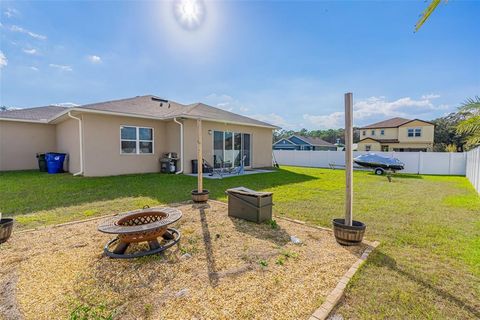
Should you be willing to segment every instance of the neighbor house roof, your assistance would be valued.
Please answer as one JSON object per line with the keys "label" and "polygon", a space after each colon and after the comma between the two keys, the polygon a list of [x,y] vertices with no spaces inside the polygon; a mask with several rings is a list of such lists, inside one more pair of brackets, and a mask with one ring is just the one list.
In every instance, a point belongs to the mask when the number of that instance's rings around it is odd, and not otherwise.
{"label": "neighbor house roof", "polygon": [[297,137],[301,139],[314,146],[326,146],[335,147],[335,145],[320,138],[316,137],[309,137],[294,135]]}
{"label": "neighbor house roof", "polygon": [[[36,118],[40,120],[46,119],[52,121],[60,117],[69,111],[84,112],[99,112],[109,114],[151,118],[162,120],[171,119],[177,117],[181,117],[197,119],[210,120],[220,122],[232,123],[274,128],[279,127],[254,119],[227,111],[200,103],[196,103],[187,105],[164,99],[151,95],[144,95],[131,98],[88,104],[71,108],[57,107],[62,109],[52,110],[47,118]],[[39,108],[33,108],[29,109],[19,109],[17,114],[10,118],[22,119],[30,112],[26,110],[41,109]],[[43,112],[40,110],[34,110],[38,113]],[[0,113],[0,118],[2,118],[2,113]]]}
{"label": "neighbor house roof", "polygon": [[434,125],[433,124],[427,121],[422,120],[418,119],[408,119],[399,117],[395,117],[387,120],[382,121],[362,127],[362,128],[359,129],[366,129],[387,128],[396,128],[416,120],[430,124]]}
{"label": "neighbor house roof", "polygon": [[30,121],[47,121],[53,117],[68,109],[67,107],[55,106],[44,106],[42,107],[28,108],[22,109],[18,109],[8,110],[0,112],[0,118],[10,119],[14,119]]}

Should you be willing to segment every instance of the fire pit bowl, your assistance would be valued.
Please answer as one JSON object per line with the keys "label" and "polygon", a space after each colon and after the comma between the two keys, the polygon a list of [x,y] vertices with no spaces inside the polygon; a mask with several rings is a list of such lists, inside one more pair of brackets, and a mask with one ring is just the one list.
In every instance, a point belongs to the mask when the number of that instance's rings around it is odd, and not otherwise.
{"label": "fire pit bowl", "polygon": [[0,221],[0,244],[7,241],[8,239],[11,235],[13,227],[13,219],[11,218],[2,218]]}
{"label": "fire pit bowl", "polygon": [[[106,220],[99,225],[98,230],[105,233],[113,234],[117,234],[117,237],[108,242],[104,249],[106,255],[113,258],[133,258],[160,253],[166,249],[176,244],[180,239],[181,235],[179,231],[175,229],[166,227],[177,221],[181,218],[182,214],[180,210],[173,208],[166,207],[160,208],[148,208],[147,205],[144,209],[127,212]],[[149,246],[150,250],[127,253],[126,252],[131,243],[147,242]],[[159,237],[163,238],[160,243],[158,240]]]}

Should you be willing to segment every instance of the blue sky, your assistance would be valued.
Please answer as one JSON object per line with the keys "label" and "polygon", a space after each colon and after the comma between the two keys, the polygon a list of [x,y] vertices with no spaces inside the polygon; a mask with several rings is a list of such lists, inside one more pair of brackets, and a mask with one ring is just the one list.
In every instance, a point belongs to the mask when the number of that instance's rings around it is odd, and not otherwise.
{"label": "blue sky", "polygon": [[428,3],[423,1],[385,2],[370,1],[300,2],[276,1],[200,2],[200,19],[189,28],[174,11],[178,2],[129,1],[77,2],[69,1],[1,2],[0,51],[0,106],[25,107],[64,103],[82,104],[146,94],[153,94],[183,103],[203,102],[279,125],[286,129],[320,129],[341,127],[343,123],[343,92],[354,92],[355,125],[363,125],[394,116],[430,120],[455,110],[461,102],[480,93],[480,26],[478,22],[480,2],[452,1],[442,4],[417,34],[413,33],[414,24]]}

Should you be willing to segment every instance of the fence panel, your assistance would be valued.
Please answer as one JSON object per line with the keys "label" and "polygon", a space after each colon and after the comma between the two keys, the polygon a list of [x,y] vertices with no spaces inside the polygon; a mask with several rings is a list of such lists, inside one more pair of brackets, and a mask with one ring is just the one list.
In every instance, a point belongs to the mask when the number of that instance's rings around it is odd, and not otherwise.
{"label": "fence panel", "polygon": [[[465,175],[466,169],[467,154],[463,153],[431,152],[374,152],[385,157],[393,157],[397,158],[405,164],[405,168],[402,172],[408,173],[423,174],[460,175]],[[299,151],[275,150],[274,154],[277,161],[280,165],[287,165],[311,167],[319,167],[328,168],[330,164],[345,165],[344,151]],[[354,157],[369,152],[355,151]],[[477,155],[479,153],[477,148]]]}
{"label": "fence panel", "polygon": [[480,147],[479,147],[475,149],[468,152],[467,151],[466,158],[466,176],[468,179],[472,184],[479,194],[480,192]]}

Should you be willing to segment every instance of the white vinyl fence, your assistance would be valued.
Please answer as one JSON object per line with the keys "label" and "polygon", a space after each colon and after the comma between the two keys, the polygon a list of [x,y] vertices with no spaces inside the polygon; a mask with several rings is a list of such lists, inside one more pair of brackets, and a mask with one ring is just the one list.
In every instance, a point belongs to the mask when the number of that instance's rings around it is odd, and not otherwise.
{"label": "white vinyl fence", "polygon": [[480,193],[480,147],[477,148],[466,153],[466,176],[468,179],[472,184],[476,190]]}
{"label": "white vinyl fence", "polygon": [[[402,172],[408,173],[425,174],[452,175],[466,175],[467,153],[428,152],[373,152],[385,157],[394,157],[405,163],[405,168]],[[344,151],[300,151],[274,150],[274,155],[277,162],[281,165],[285,165],[328,168],[330,164],[339,165],[345,165]],[[476,151],[476,163],[472,161],[472,166],[477,169],[470,169],[476,177],[478,187],[479,173],[479,163],[478,159],[479,153],[478,148]],[[358,151],[354,151],[354,157],[369,152]]]}

